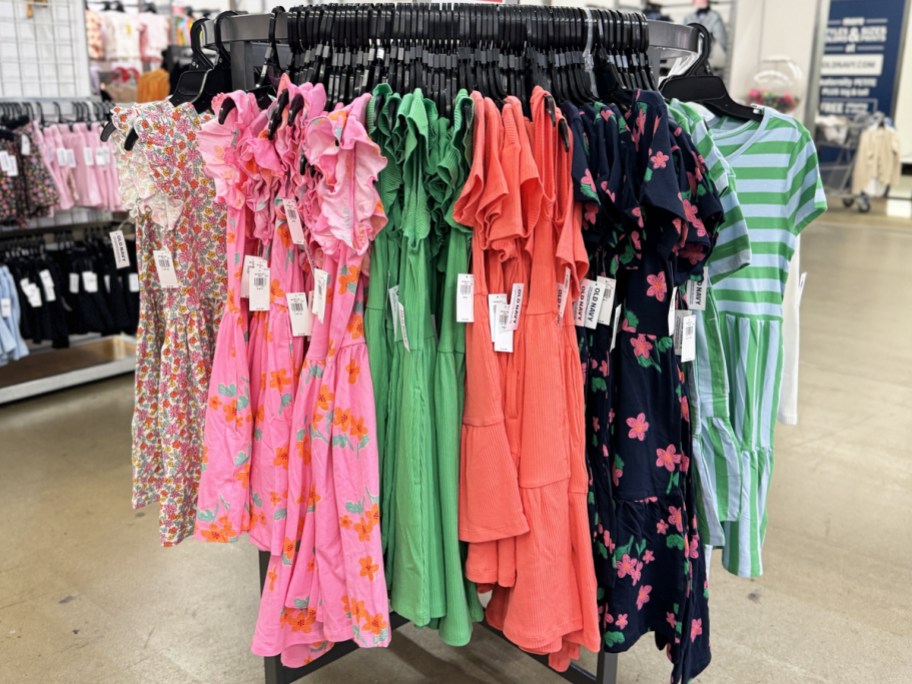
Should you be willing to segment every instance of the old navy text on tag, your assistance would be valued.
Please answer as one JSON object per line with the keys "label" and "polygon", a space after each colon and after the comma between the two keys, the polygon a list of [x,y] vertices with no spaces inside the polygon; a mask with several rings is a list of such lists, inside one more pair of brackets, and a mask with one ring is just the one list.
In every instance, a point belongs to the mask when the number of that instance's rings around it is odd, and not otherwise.
{"label": "old navy text on tag", "polygon": [[116,230],[109,233],[111,240],[115,263],[117,269],[126,268],[130,266],[129,254],[123,232],[122,230]]}

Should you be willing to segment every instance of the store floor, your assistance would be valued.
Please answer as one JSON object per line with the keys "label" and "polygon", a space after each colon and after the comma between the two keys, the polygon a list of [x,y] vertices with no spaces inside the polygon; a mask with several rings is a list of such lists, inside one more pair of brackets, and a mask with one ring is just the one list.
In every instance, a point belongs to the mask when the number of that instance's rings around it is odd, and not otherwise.
{"label": "store floor", "polygon": [[[780,684],[796,682],[906,683],[912,679],[912,446],[912,289],[909,276],[912,250],[912,222],[836,210],[806,231],[802,269],[809,272],[802,309],[801,425],[779,428],[763,578],[753,581],[731,577],[714,564],[710,581],[714,661],[699,684]],[[130,426],[132,379],[126,377],[0,408],[0,682],[87,683],[261,683],[262,661],[248,653],[249,639],[257,608],[257,558],[251,545],[209,546],[190,541],[170,550],[157,546],[156,509],[130,510]],[[407,627],[397,632],[390,650],[357,652],[313,675],[311,682],[396,682],[509,683],[562,681],[480,627],[469,648],[442,647],[434,633]],[[671,666],[646,638],[620,659],[620,683],[665,683]]]}

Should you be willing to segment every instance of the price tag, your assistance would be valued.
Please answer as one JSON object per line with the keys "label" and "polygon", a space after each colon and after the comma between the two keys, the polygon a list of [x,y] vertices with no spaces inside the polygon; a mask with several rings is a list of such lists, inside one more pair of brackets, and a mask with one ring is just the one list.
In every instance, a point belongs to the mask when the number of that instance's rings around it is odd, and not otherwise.
{"label": "price tag", "polygon": [[15,177],[19,175],[18,164],[18,158],[14,155],[10,155],[8,159],[8,166],[7,175],[11,177]]}
{"label": "price tag", "polygon": [[590,279],[584,279],[580,285],[580,296],[574,303],[574,324],[579,327],[585,326],[586,322],[586,315],[592,295],[592,290],[597,282]]}
{"label": "price tag", "polygon": [[79,274],[75,273],[69,273],[69,292],[72,294],[78,294],[79,290],[79,285],[80,281]]}
{"label": "price tag", "polygon": [[312,310],[322,324],[324,321],[325,311],[329,282],[329,273],[321,269],[314,269],[315,287],[313,298],[313,306]]}
{"label": "price tag", "polygon": [[84,290],[88,293],[98,293],[98,281],[97,274],[91,271],[83,271],[81,274],[82,285]]}
{"label": "price tag", "polygon": [[401,331],[402,339],[405,349],[410,352],[410,346],[407,331],[404,305],[399,301],[397,295],[398,312],[399,326]]}
{"label": "price tag", "polygon": [[288,198],[283,198],[282,201],[284,208],[287,222],[293,243],[297,245],[305,245],[305,238],[302,225],[300,219],[295,200]]}
{"label": "price tag", "polygon": [[21,137],[20,152],[23,156],[29,156],[31,153],[31,144],[30,139],[27,135],[23,134]]}
{"label": "price tag", "polygon": [[615,349],[619,328],[622,307],[619,303],[614,310],[613,322],[612,337],[610,348],[610,352]]}
{"label": "price tag", "polygon": [[40,290],[37,285],[29,282],[28,285],[28,289],[24,291],[30,304],[34,308],[40,308],[43,304]]}
{"label": "price tag", "polygon": [[500,293],[498,294],[488,294],[488,301],[489,325],[492,342],[496,339],[497,333],[497,316],[496,307],[501,304],[507,305],[507,298],[506,294]]}
{"label": "price tag", "polygon": [[39,273],[45,295],[45,301],[50,302],[56,301],[55,285],[52,277],[48,269],[42,269]]}
{"label": "price tag", "polygon": [[129,254],[123,232],[120,230],[116,230],[109,233],[115,260],[115,264],[118,269],[130,267]]}
{"label": "price tag", "polygon": [[251,255],[245,255],[242,272],[241,285],[241,292],[240,296],[243,298],[249,298],[249,291],[250,275],[251,271],[255,269],[268,270],[268,262],[263,258]]}
{"label": "price tag", "polygon": [[5,151],[0,151],[0,170],[7,174],[9,173],[9,162],[10,158],[9,154]]}
{"label": "price tag", "polygon": [[513,341],[514,335],[511,327],[511,306],[505,303],[499,303],[495,305],[495,327],[496,333],[494,337],[494,352],[512,353],[514,350]]}
{"label": "price tag", "polygon": [[61,147],[56,149],[57,158],[58,166],[65,168],[69,167],[67,151],[66,148]]}
{"label": "price tag", "polygon": [[800,274],[798,284],[798,288],[796,300],[796,306],[800,307],[803,295],[803,291],[806,283],[808,272],[804,272]]}
{"label": "price tag", "polygon": [[299,293],[286,293],[286,298],[291,321],[292,335],[296,337],[303,337],[312,335],[313,321],[313,315],[308,304],[306,293],[301,292]]}
{"label": "price tag", "polygon": [[152,251],[161,287],[167,289],[180,287],[179,285],[170,250],[166,248]]}
{"label": "price tag", "polygon": [[685,287],[685,294],[688,307],[690,311],[704,311],[706,308],[707,281],[705,271],[700,281],[688,280]]}
{"label": "price tag", "polygon": [[398,294],[399,290],[399,286],[397,285],[388,289],[388,293],[391,311],[393,326],[394,341],[398,341],[401,339],[399,313],[399,299]]}
{"label": "price tag", "polygon": [[4,318],[12,318],[12,300],[9,298],[0,298],[0,315]]}
{"label": "price tag", "polygon": [[139,292],[139,279],[137,273],[129,273],[128,278],[128,290],[133,293]]}
{"label": "price tag", "polygon": [[70,168],[75,168],[77,167],[74,150],[66,147],[66,154],[67,166]]}
{"label": "price tag", "polygon": [[675,353],[680,356],[682,362],[689,362],[694,360],[695,356],[695,343],[696,321],[695,314],[690,311],[684,311],[678,310],[676,314],[674,342]]}
{"label": "price tag", "polygon": [[672,291],[669,300],[668,316],[667,320],[668,328],[668,335],[671,336],[674,334],[676,320],[675,316],[677,297],[677,287],[672,289]]}
{"label": "price tag", "polygon": [[512,286],[510,304],[510,312],[509,329],[513,331],[517,330],[519,326],[519,322],[524,293],[524,283],[514,283]]}
{"label": "price tag", "polygon": [[95,166],[107,166],[109,162],[108,155],[109,151],[105,145],[95,148]]}
{"label": "price tag", "polygon": [[457,279],[457,287],[456,318],[457,322],[468,323],[474,322],[474,274],[459,273]]}
{"label": "price tag", "polygon": [[268,311],[270,307],[270,273],[268,268],[258,267],[250,271],[249,311]]}
{"label": "price tag", "polygon": [[95,156],[93,148],[87,146],[83,148],[83,154],[84,162],[86,166],[95,166]]}
{"label": "price tag", "polygon": [[611,325],[613,316],[616,287],[617,283],[615,279],[603,276],[599,276],[597,280],[602,291],[602,300],[598,316],[598,324]]}
{"label": "price tag", "polygon": [[563,282],[558,284],[558,321],[562,322],[566,307],[569,291],[570,293],[570,281],[571,275],[569,267],[565,267],[565,270]]}

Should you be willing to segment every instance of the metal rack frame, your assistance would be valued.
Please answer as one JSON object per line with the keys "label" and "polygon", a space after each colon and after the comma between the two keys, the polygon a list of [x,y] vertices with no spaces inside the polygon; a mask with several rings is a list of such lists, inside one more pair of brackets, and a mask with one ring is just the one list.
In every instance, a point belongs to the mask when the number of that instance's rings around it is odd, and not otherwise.
{"label": "metal rack frame", "polygon": [[[252,65],[261,63],[263,51],[268,43],[271,14],[241,14],[224,18],[220,25],[220,42],[228,49],[231,59],[232,81],[234,87],[249,89],[254,86]],[[649,21],[649,55],[651,64],[655,66],[662,60],[678,60],[696,56],[699,51],[699,34],[692,28],[667,22]],[[265,684],[290,684],[328,665],[358,648],[352,640],[335,645],[328,653],[312,663],[300,668],[289,668],[283,665],[278,656],[264,658]],[[597,655],[597,671],[593,673],[572,662],[566,672],[553,672],[572,684],[618,684],[618,654],[601,651]],[[279,46],[288,39],[288,24],[286,14],[279,13],[276,18],[274,35]],[[203,27],[202,44],[210,48],[215,46],[215,21],[207,20]],[[269,559],[269,553],[260,552],[259,559],[261,590],[265,582]],[[390,618],[391,629],[397,629],[409,621],[392,612]],[[547,666],[548,660],[546,656],[526,654]],[[482,623],[493,633],[506,640],[502,633]],[[491,11],[498,6],[485,4],[479,6]],[[453,3],[438,3],[442,8]]]}

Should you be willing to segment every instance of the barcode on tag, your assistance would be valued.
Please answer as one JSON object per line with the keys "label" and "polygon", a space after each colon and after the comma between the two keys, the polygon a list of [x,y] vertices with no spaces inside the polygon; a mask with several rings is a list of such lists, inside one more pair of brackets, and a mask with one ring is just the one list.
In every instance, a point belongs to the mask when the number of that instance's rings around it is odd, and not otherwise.
{"label": "barcode on tag", "polygon": [[76,163],[75,154],[74,150],[69,148],[65,148],[66,166],[70,168],[76,168]]}
{"label": "barcode on tag", "polygon": [[116,230],[109,233],[112,245],[116,268],[120,269],[129,267],[130,263],[127,247],[123,232],[120,230]]}
{"label": "barcode on tag", "polygon": [[509,313],[510,313],[509,324],[509,328],[512,332],[518,329],[524,293],[524,283],[514,283],[512,286]]}
{"label": "barcode on tag", "polygon": [[29,282],[27,289],[23,289],[30,304],[34,308],[39,308],[43,306],[43,303],[40,290],[37,285]]}
{"label": "barcode on tag", "polygon": [[95,149],[95,162],[96,166],[106,166],[108,163],[108,150],[106,146],[100,146]]}
{"label": "barcode on tag", "polygon": [[399,323],[403,344],[406,350],[410,352],[410,345],[407,330],[405,308],[401,301],[399,301],[397,296],[398,306],[398,313]]}
{"label": "barcode on tag", "polygon": [[605,276],[600,276],[597,280],[602,290],[602,300],[598,316],[598,323],[604,325],[611,325],[614,311],[614,303],[616,288],[616,280]]}
{"label": "barcode on tag", "polygon": [[394,341],[399,341],[401,338],[399,316],[399,300],[398,296],[399,286],[397,285],[388,289],[388,295],[390,304],[393,327],[393,337]]}
{"label": "barcode on tag", "polygon": [[507,298],[506,294],[500,293],[488,295],[488,309],[490,334],[492,342],[496,339],[497,333],[497,306],[501,304],[507,305]]}
{"label": "barcode on tag", "polygon": [[680,356],[682,362],[689,362],[694,360],[695,354],[695,342],[696,320],[693,312],[678,310],[676,314],[674,338],[674,350],[676,354]]}
{"label": "barcode on tag", "polygon": [[95,166],[95,157],[94,150],[90,147],[83,147],[83,154],[84,162],[86,166]]}
{"label": "barcode on tag", "polygon": [[558,284],[558,321],[562,322],[566,307],[570,289],[570,281],[571,275],[569,267],[565,267],[565,270],[563,282]]}
{"label": "barcode on tag", "polygon": [[91,271],[83,271],[81,274],[81,278],[83,289],[88,293],[98,293],[98,279],[97,274]]}
{"label": "barcode on tag", "polygon": [[702,311],[706,309],[706,286],[707,284],[705,271],[700,281],[688,280],[685,287],[685,296],[689,310],[698,311]]}
{"label": "barcode on tag", "polygon": [[457,322],[468,323],[474,322],[474,274],[459,273],[457,279],[457,287],[456,318]]}
{"label": "barcode on tag", "polygon": [[514,352],[513,342],[514,338],[514,334],[511,328],[511,306],[505,303],[498,303],[495,307],[495,325],[494,348],[495,352],[510,353]]}
{"label": "barcode on tag", "polygon": [[250,282],[249,305],[250,311],[268,311],[270,307],[270,274],[268,268],[258,267],[250,271]]}
{"label": "barcode on tag", "polygon": [[68,159],[67,152],[66,148],[61,147],[56,149],[57,161],[59,166],[63,168],[68,168]]}
{"label": "barcode on tag", "polygon": [[303,229],[297,209],[295,199],[283,198],[282,201],[284,208],[287,222],[293,243],[297,245],[301,245],[305,244],[305,238]]}
{"label": "barcode on tag", "polygon": [[9,298],[0,298],[0,315],[4,318],[12,318],[12,300]]}
{"label": "barcode on tag", "polygon": [[250,284],[250,275],[253,270],[268,270],[268,262],[263,258],[251,255],[245,255],[242,271],[241,286],[241,291],[240,296],[243,298],[249,298]]}
{"label": "barcode on tag", "polygon": [[319,269],[314,269],[315,286],[313,308],[313,312],[322,324],[324,321],[325,311],[329,281],[329,274],[325,270]]}
{"label": "barcode on tag", "polygon": [[45,300],[48,302],[56,301],[55,285],[49,270],[45,269],[38,272],[41,279],[45,295]]}
{"label": "barcode on tag", "polygon": [[155,262],[160,284],[162,288],[175,288],[179,287],[177,276],[175,271],[171,253],[168,248],[153,251],[153,257]]}
{"label": "barcode on tag", "polygon": [[292,335],[298,337],[308,336],[312,335],[313,316],[308,305],[307,297],[306,293],[301,292],[299,293],[286,293],[286,297],[288,304],[292,331]]}

